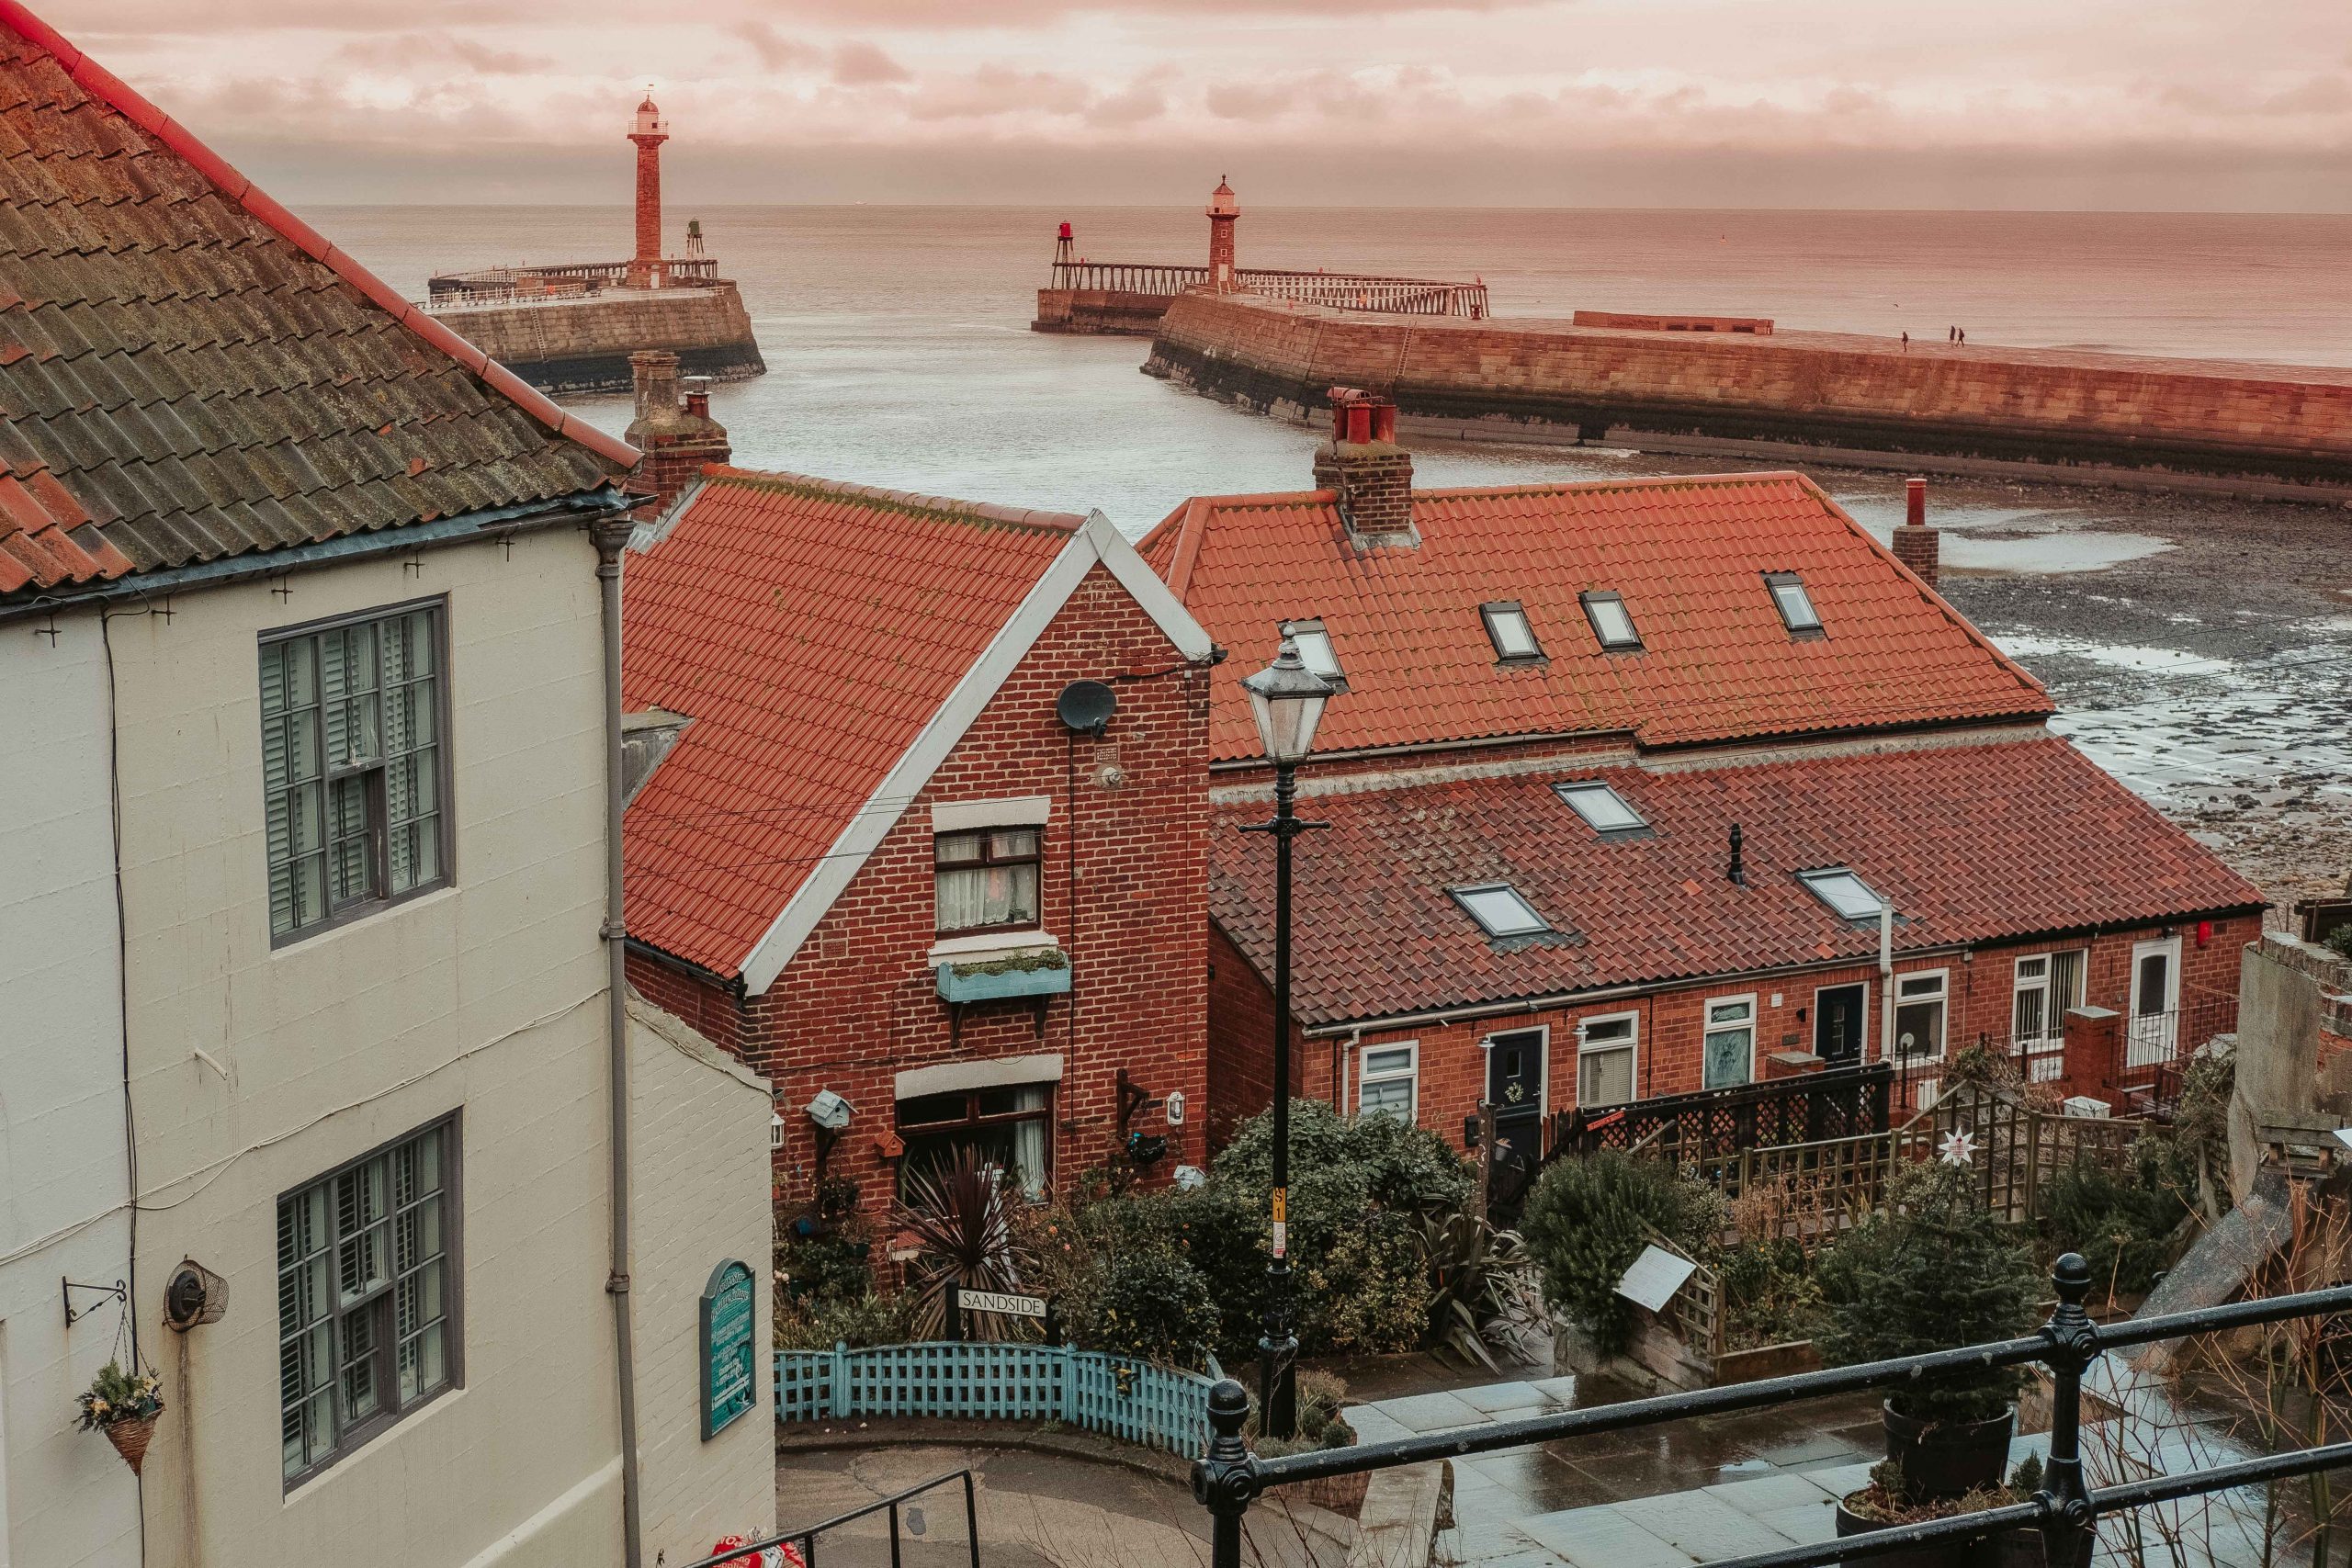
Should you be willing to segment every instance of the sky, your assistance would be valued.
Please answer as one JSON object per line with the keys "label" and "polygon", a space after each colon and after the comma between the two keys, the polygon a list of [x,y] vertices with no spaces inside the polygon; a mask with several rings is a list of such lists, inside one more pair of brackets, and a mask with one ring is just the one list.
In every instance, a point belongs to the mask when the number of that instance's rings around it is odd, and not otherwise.
{"label": "sky", "polygon": [[628,199],[626,117],[649,85],[673,128],[664,181],[693,203],[1157,204],[1195,201],[1223,174],[1255,202],[1280,205],[1730,207],[2352,211],[2352,0],[33,0],[44,17],[287,201],[612,203]]}

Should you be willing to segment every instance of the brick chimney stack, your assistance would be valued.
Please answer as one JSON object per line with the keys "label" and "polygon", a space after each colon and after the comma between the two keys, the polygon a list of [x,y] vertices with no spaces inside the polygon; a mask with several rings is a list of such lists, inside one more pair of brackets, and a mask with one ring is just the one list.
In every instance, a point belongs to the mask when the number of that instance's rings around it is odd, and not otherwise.
{"label": "brick chimney stack", "polygon": [[1236,227],[1238,212],[1237,197],[1224,176],[1214,192],[1206,212],[1211,227],[1209,266],[1211,289],[1220,293],[1238,288],[1236,255]]}
{"label": "brick chimney stack", "polygon": [[1906,479],[1906,517],[1904,525],[1894,532],[1893,547],[1895,558],[1932,588],[1938,584],[1939,561],[1939,531],[1926,525],[1926,480],[1923,477]]}
{"label": "brick chimney stack", "polygon": [[669,350],[642,350],[630,355],[637,412],[625,437],[643,454],[635,477],[639,490],[650,492],[653,500],[648,514],[659,515],[707,466],[728,463],[732,454],[726,430],[709,416],[709,380],[701,377],[680,378],[677,355]]}
{"label": "brick chimney stack", "polygon": [[637,147],[635,206],[635,254],[628,266],[627,283],[633,288],[656,288],[662,279],[662,209],[659,147],[669,139],[668,128],[648,91],[633,117],[628,138]]}
{"label": "brick chimney stack", "polygon": [[1360,547],[1412,547],[1420,542],[1413,521],[1412,457],[1396,443],[1396,409],[1393,401],[1355,389],[1336,387],[1329,390],[1333,414],[1332,437],[1316,450],[1312,468],[1317,488],[1333,491],[1351,541]]}

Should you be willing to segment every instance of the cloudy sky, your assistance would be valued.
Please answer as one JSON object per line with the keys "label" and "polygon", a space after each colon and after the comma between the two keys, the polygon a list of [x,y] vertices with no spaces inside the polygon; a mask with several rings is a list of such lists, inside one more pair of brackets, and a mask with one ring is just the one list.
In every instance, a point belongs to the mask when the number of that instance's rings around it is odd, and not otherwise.
{"label": "cloudy sky", "polygon": [[627,198],[623,119],[649,82],[675,129],[667,177],[692,201],[1091,203],[1193,201],[1224,171],[1256,202],[1343,205],[1495,204],[2352,210],[2352,0],[34,0],[45,16],[288,201],[616,201]]}

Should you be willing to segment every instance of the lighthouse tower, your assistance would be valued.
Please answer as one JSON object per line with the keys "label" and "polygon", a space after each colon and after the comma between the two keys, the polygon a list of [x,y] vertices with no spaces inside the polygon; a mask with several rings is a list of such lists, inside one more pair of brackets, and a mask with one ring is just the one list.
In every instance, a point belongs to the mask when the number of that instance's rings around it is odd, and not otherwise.
{"label": "lighthouse tower", "polygon": [[1221,175],[1220,184],[1213,193],[1206,213],[1211,224],[1209,270],[1211,289],[1221,292],[1237,288],[1235,229],[1238,215],[1238,199],[1228,183]]}
{"label": "lighthouse tower", "polygon": [[669,131],[649,91],[634,114],[628,137],[637,147],[635,231],[635,254],[628,270],[628,284],[634,288],[657,288],[663,279],[659,147],[669,139]]}

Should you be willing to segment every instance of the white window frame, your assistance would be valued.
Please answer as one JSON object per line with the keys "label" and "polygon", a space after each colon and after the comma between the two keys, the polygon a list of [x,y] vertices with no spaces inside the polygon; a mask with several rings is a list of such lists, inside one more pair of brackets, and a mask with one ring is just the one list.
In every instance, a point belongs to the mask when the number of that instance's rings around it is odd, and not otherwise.
{"label": "white window frame", "polygon": [[1301,661],[1307,669],[1344,690],[1347,682],[1346,673],[1339,659],[1327,624],[1318,617],[1280,623],[1280,635],[1295,642]]}
{"label": "white window frame", "polygon": [[[1809,639],[1826,637],[1826,629],[1818,607],[1801,574],[1794,571],[1770,571],[1763,574],[1768,592],[1783,625],[1792,639]],[[1792,588],[1801,600],[1810,619],[1802,621],[1792,618],[1789,605],[1781,591],[1785,588]]]}
{"label": "white window frame", "polygon": [[[1816,898],[1839,918],[1850,921],[1876,923],[1890,901],[1849,865],[1813,868],[1797,873],[1798,878]],[[1856,912],[1841,907],[1823,885],[1838,879],[1844,879],[1869,895],[1873,901],[1869,908]]]}
{"label": "white window frame", "polygon": [[[2059,1051],[2063,1047],[2064,1018],[2069,1009],[2082,1004],[2075,997],[2060,998],[2054,991],[2054,960],[2062,954],[2072,953],[2081,956],[2076,976],[2086,997],[2087,993],[2088,949],[2068,948],[2018,954],[2014,957],[2010,1026],[2012,1053],[2038,1055]],[[2028,1043],[2016,1034],[2017,998],[2031,990],[2039,990],[2043,996],[2043,1033]],[[2042,964],[2041,976],[2030,980],[2025,976],[2025,965],[2037,963]]]}
{"label": "white window frame", "polygon": [[[1644,833],[1651,829],[1651,824],[1613,784],[1602,780],[1585,779],[1555,782],[1552,786],[1555,795],[1598,834],[1606,837]],[[1632,819],[1621,822],[1602,823],[1588,812],[1578,796],[1603,793]]]}
{"label": "white window frame", "polygon": [[[1760,1013],[1758,994],[1751,992],[1711,997],[1702,1001],[1701,1066],[1702,1073],[1701,1089],[1733,1088],[1756,1081],[1756,1059],[1760,1039]],[[1747,1075],[1738,1084],[1710,1084],[1705,1080],[1709,1056],[1707,1046],[1711,1035],[1744,1026],[1749,1036]],[[1738,1023],[1720,1022],[1713,1017],[1716,1007],[1743,1003],[1747,1010],[1746,1019]]]}
{"label": "white window frame", "polygon": [[[1894,1011],[1896,1019],[1896,1036],[1891,1060],[1897,1064],[1939,1063],[1946,1059],[1950,1050],[1951,1035],[1951,1002],[1950,973],[1949,967],[1900,972],[1894,976]],[[1905,1054],[1900,1043],[1900,1014],[1905,1005],[1931,1001],[1939,1002],[1943,1010],[1939,1048],[1932,1054]],[[1912,983],[1929,979],[1938,982],[1934,996],[1905,996],[1905,987]]]}
{"label": "white window frame", "polygon": [[[2182,987],[2182,941],[2177,935],[2137,942],[2132,946],[2126,1012],[2126,1066],[2137,1067],[2172,1061],[2178,1053],[2180,997]],[[2166,994],[2162,1010],[2143,1021],[2141,980],[2143,959],[2157,955],[2166,957]]]}
{"label": "white window frame", "polygon": [[[1625,1100],[1608,1102],[1611,1105],[1629,1104],[1640,1099],[1640,1013],[1637,1010],[1589,1016],[1577,1021],[1577,1044],[1576,1105],[1581,1110],[1588,1105],[1583,1094],[1582,1063],[1588,1054],[1598,1055],[1624,1051],[1631,1058],[1628,1096]],[[1590,1029],[1597,1024],[1611,1024],[1625,1022],[1629,1032],[1623,1042],[1611,1041],[1595,1048],[1589,1044]]]}
{"label": "white window frame", "polygon": [[[1490,881],[1447,889],[1457,904],[1483,934],[1490,941],[1503,941],[1547,934],[1555,931],[1544,915],[1510,882]],[[1537,923],[1532,927],[1503,931],[1495,930],[1469,900],[1476,896],[1498,893],[1506,894],[1518,902]]]}
{"label": "white window frame", "polygon": [[[1605,652],[1623,652],[1642,651],[1645,647],[1638,625],[1619,592],[1612,590],[1590,590],[1579,594],[1579,604],[1600,649]],[[1601,617],[1595,615],[1594,606],[1599,604],[1613,604],[1623,622],[1625,636],[1612,638],[1604,628]]]}
{"label": "white window frame", "polygon": [[[1363,1101],[1367,1082],[1384,1084],[1404,1079],[1410,1086],[1406,1121],[1408,1125],[1419,1125],[1419,1064],[1418,1039],[1403,1041],[1362,1042],[1357,1052],[1354,1092],[1356,1115],[1386,1114],[1385,1110],[1376,1108],[1368,1113]],[[1407,1052],[1408,1066],[1403,1069],[1390,1069],[1375,1074],[1370,1072],[1367,1066],[1371,1053],[1398,1051]]]}

